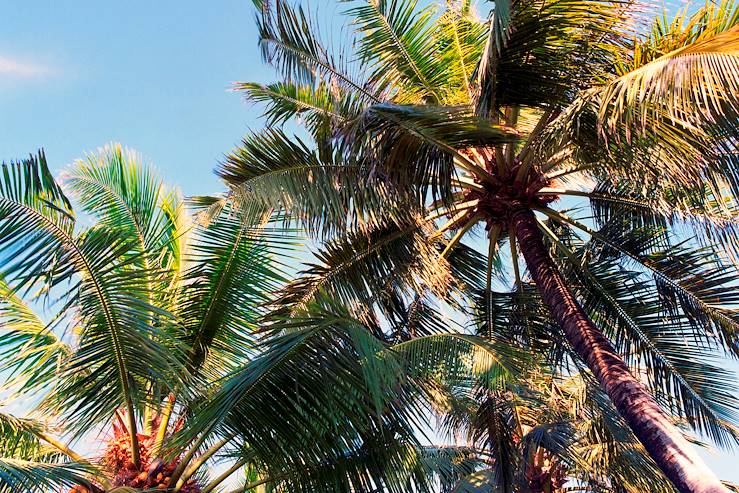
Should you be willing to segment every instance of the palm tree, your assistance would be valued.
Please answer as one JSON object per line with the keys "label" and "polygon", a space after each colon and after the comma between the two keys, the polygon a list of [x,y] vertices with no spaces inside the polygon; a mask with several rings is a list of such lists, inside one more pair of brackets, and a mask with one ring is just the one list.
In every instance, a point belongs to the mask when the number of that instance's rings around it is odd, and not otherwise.
{"label": "palm tree", "polygon": [[[380,417],[373,411],[394,396],[375,393],[363,375],[362,331],[341,341],[328,335],[337,329],[330,319],[300,322],[287,335],[267,339],[268,352],[261,356],[260,321],[274,292],[284,281],[281,264],[274,255],[289,252],[291,240],[270,241],[266,232],[273,218],[269,211],[225,208],[218,215],[190,217],[176,191],[166,187],[135,153],[114,144],[73,164],[58,184],[49,171],[44,153],[4,165],[0,189],[0,339],[1,369],[16,402],[23,402],[27,418],[0,412],[0,492],[48,491],[63,485],[75,492],[129,491],[212,492],[243,472],[237,491],[249,491],[262,485],[315,484],[371,475],[374,481],[401,481],[404,467],[381,467],[383,459],[399,461],[417,450],[402,416],[387,409]],[[220,398],[233,399],[241,391],[248,393],[251,413],[236,423],[246,431],[224,432],[231,422],[219,412]],[[378,443],[376,452],[369,439],[380,425],[395,440]],[[409,475],[424,464],[419,459],[408,466]],[[236,389],[233,374],[250,381]],[[330,459],[343,458],[343,474]],[[360,453],[374,452],[371,464]],[[78,221],[72,202],[84,214]],[[75,451],[75,442],[90,450]],[[297,389],[311,389],[305,396]]]}
{"label": "palm tree", "polygon": [[[509,490],[525,479],[527,485],[551,484],[555,476],[592,480],[597,491],[610,491],[613,486],[664,482],[611,406],[594,387],[576,381],[552,387],[553,377],[539,373],[545,367],[496,336],[450,333],[430,306],[417,302],[410,320],[397,321],[391,331],[353,317],[346,309],[322,297],[300,307],[279,304],[268,314],[265,307],[283,281],[274,252],[286,254],[285,236],[269,234],[270,214],[248,212],[243,204],[196,216],[200,223],[192,225],[175,192],[167,188],[136,154],[113,144],[66,170],[61,186],[50,176],[44,153],[3,167],[2,210],[3,281],[0,285],[2,369],[16,398],[39,403],[24,419],[0,412],[0,492],[43,491],[65,485],[73,492],[131,491],[208,492],[221,487],[240,470],[245,476],[235,491],[246,491],[269,485],[270,489],[297,491],[433,491],[465,488],[490,471],[509,466],[499,451],[519,446],[532,458],[513,473],[500,476]],[[429,404],[450,423],[485,414],[472,404],[480,396],[513,395],[504,402],[520,421],[513,441],[488,450],[483,445],[423,446],[415,439],[417,415]],[[67,191],[88,217],[76,223]],[[88,453],[77,452],[64,438],[80,438]],[[476,418],[469,435],[479,441],[481,420]],[[288,307],[290,317],[279,316]]]}
{"label": "palm tree", "polygon": [[674,492],[673,487],[649,458],[608,399],[591,378],[584,374],[558,379],[544,372],[529,374],[527,379],[510,382],[505,389],[491,389],[483,385],[457,386],[435,402],[442,429],[452,436],[460,438],[470,457],[475,458],[483,465],[454,484],[457,491],[472,490],[488,483],[491,490],[503,492],[522,491],[536,493],[570,491]]}
{"label": "palm tree", "polygon": [[[399,299],[445,295],[462,280],[482,291],[480,307],[493,318],[493,286],[502,260],[510,260],[514,291],[521,294],[531,282],[553,322],[547,342],[585,363],[658,466],[681,492],[726,491],[669,418],[667,410],[681,416],[687,425],[725,444],[736,442],[737,409],[735,395],[709,383],[716,365],[703,365],[700,354],[738,355],[735,286],[737,179],[736,150],[739,43],[739,11],[734,1],[710,2],[693,13],[686,7],[673,18],[655,16],[647,3],[588,0],[498,0],[487,22],[479,19],[468,1],[420,7],[412,0],[358,0],[347,5],[350,32],[327,48],[318,37],[319,26],[300,8],[278,0],[259,3],[260,44],[265,59],[276,67],[282,79],[274,84],[238,83],[249,99],[266,104],[267,123],[275,128],[294,117],[306,126],[316,150],[276,128],[247,137],[219,170],[238,199],[285,211],[326,244],[308,278],[291,286],[290,302],[299,305],[321,292],[370,312],[376,308],[386,317],[400,316]],[[629,267],[631,293],[617,292],[598,257],[616,259],[611,273]],[[575,245],[582,236],[590,238],[587,248]]]}

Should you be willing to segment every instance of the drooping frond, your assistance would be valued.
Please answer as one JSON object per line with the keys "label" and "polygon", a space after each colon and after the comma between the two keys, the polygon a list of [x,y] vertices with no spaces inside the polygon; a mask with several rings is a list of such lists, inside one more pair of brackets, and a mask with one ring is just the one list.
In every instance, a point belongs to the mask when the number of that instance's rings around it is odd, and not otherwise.
{"label": "drooping frond", "polygon": [[61,204],[66,202],[57,184],[51,179],[44,158],[6,166],[0,193],[0,255],[8,283],[15,286],[32,284],[45,280],[47,289],[59,289],[66,293],[65,308],[75,306],[77,321],[81,327],[79,345],[62,372],[62,384],[51,397],[54,403],[70,412],[69,419],[82,431],[110,418],[118,407],[126,406],[132,414],[143,398],[138,387],[155,374],[165,383],[175,378],[172,347],[164,351],[161,335],[154,327],[153,319],[163,317],[147,301],[147,273],[131,267],[137,257],[130,255],[135,241],[124,231],[93,228],[75,237],[71,215],[53,202]]}
{"label": "drooping frond", "polygon": [[45,448],[39,441],[38,435],[44,428],[43,424],[35,420],[26,418],[18,418],[9,414],[0,413],[0,456],[4,457],[15,458],[30,460],[43,460],[53,458],[54,454],[49,448]]}
{"label": "drooping frond", "polygon": [[395,99],[400,98],[403,103],[414,103],[426,100],[439,103],[445,100],[446,95],[441,92],[445,86],[445,61],[435,57],[436,51],[435,41],[432,30],[433,26],[434,6],[419,8],[417,0],[360,0],[348,10],[358,33],[360,33],[358,55],[371,73],[370,80],[379,87],[392,87],[398,93],[391,96]]}
{"label": "drooping frond", "polygon": [[419,337],[392,346],[391,351],[398,356],[406,366],[408,374],[421,382],[425,381],[434,382],[447,386],[457,386],[481,384],[488,388],[503,388],[506,382],[519,378],[532,361],[527,355],[506,341],[492,339],[449,331],[450,332]]}
{"label": "drooping frond", "polygon": [[578,90],[602,76],[616,47],[611,45],[610,38],[624,33],[628,18],[619,2],[596,0],[539,0],[527,2],[496,1],[488,42],[477,72],[479,92],[477,99],[477,112],[497,120],[499,107],[510,106],[557,107],[570,102]]}
{"label": "drooping frond", "polygon": [[30,287],[49,270],[52,257],[47,254],[57,240],[56,236],[67,237],[72,234],[75,222],[71,206],[62,189],[54,180],[49,170],[44,152],[40,150],[37,156],[31,156],[24,161],[2,165],[3,176],[0,182],[0,248],[5,262],[2,269],[6,280],[14,280],[14,290],[24,286]]}
{"label": "drooping frond", "polygon": [[312,265],[295,280],[287,285],[281,304],[292,311],[310,302],[319,294],[350,306],[356,306],[368,311],[388,293],[396,292],[402,295],[422,292],[427,289],[438,294],[444,294],[449,288],[449,277],[445,264],[432,244],[428,244],[426,224],[419,218],[406,224],[386,226],[366,232],[360,232],[326,243],[315,255],[320,263]]}
{"label": "drooping frond", "polygon": [[[383,353],[383,344],[356,321],[338,308],[328,311],[314,306],[297,316],[277,321],[271,326],[272,334],[264,343],[261,353],[227,378],[210,401],[199,410],[195,430],[220,428],[222,433],[238,432],[250,446],[250,453],[271,473],[278,474],[289,471],[301,471],[306,464],[341,464],[347,453],[358,454],[373,448],[374,441],[395,440],[398,444],[415,443],[403,410],[402,367],[392,355]],[[358,470],[346,469],[342,471],[356,487],[368,487]],[[380,471],[373,481],[393,481],[393,467]],[[292,450],[291,454],[283,454],[286,449]]]}
{"label": "drooping frond", "polygon": [[43,492],[61,486],[71,486],[75,484],[90,484],[88,473],[100,473],[90,464],[62,462],[63,455],[57,450],[40,442],[39,437],[45,430],[43,424],[31,419],[19,418],[6,414],[0,413],[0,493],[31,492]]}
{"label": "drooping frond", "polygon": [[269,7],[263,10],[258,19],[258,25],[263,58],[278,68],[284,79],[297,85],[315,86],[317,79],[324,81],[328,86],[339,85],[354,93],[364,104],[382,101],[381,91],[368,82],[357,79],[350,74],[348,62],[341,57],[337,60],[321,43],[316,34],[316,27],[300,6],[296,9],[281,0],[269,2]]}
{"label": "drooping frond", "polygon": [[177,303],[179,308],[177,315],[183,326],[188,350],[188,365],[191,370],[197,370],[208,358],[216,379],[245,356],[252,352],[259,317],[264,313],[271,294],[281,281],[280,266],[273,257],[273,250],[268,239],[264,240],[265,229],[271,218],[269,211],[244,209],[237,211],[227,209],[206,225],[196,225],[191,238],[181,287]]}
{"label": "drooping frond", "polygon": [[306,230],[328,237],[348,228],[352,230],[361,230],[404,221],[413,211],[413,204],[408,201],[399,200],[386,183],[369,176],[368,164],[340,154],[326,156],[310,150],[300,139],[288,137],[277,128],[245,137],[241,147],[234,150],[220,168],[219,175],[234,187],[234,192],[240,201],[247,205],[253,201],[275,211],[283,211]]}
{"label": "drooping frond", "polygon": [[602,224],[617,216],[621,220],[627,219],[637,228],[648,226],[670,227],[679,232],[686,230],[695,232],[696,240],[704,246],[716,244],[723,246],[734,262],[739,258],[739,244],[737,240],[739,232],[739,207],[736,199],[730,191],[725,188],[717,189],[707,184],[696,189],[658,189],[645,190],[628,182],[614,183],[605,181],[598,184],[593,191],[584,194],[590,201],[595,220]]}
{"label": "drooping frond", "polygon": [[65,463],[53,464],[12,458],[0,457],[0,492],[4,493],[29,492],[43,493],[59,487],[70,487],[82,484],[92,486],[86,474],[92,470],[89,466],[71,463]]}
{"label": "drooping frond", "polygon": [[734,128],[739,106],[736,96],[739,92],[739,29],[739,6],[732,0],[717,3],[708,1],[705,7],[697,10],[687,21],[682,13],[670,24],[658,18],[649,36],[635,43],[631,60],[619,67],[620,75],[602,88],[599,119],[610,132],[620,124],[643,129],[648,127],[647,116],[675,119],[696,125],[707,124],[727,124]]}
{"label": "drooping frond", "polygon": [[53,331],[53,327],[46,323],[25,303],[13,292],[7,284],[0,280],[0,371],[6,375],[6,386],[17,386],[20,393],[40,389],[53,384],[55,376],[71,352],[71,348]]}
{"label": "drooping frond", "polygon": [[[575,254],[549,229],[549,234],[565,264],[562,269],[577,279],[584,307],[612,340],[621,353],[627,355],[626,359],[637,371],[646,368],[645,380],[658,399],[676,415],[685,417],[693,428],[709,436],[718,444],[732,446],[737,440],[737,399],[732,374],[721,369],[716,355],[711,357],[714,336],[705,332],[706,315],[693,312],[696,308],[691,302],[671,291],[673,285],[662,280],[646,278],[638,271],[630,271],[621,261],[621,252],[585,246]],[[719,292],[730,305],[732,294],[720,285],[730,283],[731,276],[722,276],[719,270],[712,272],[710,267],[700,274],[702,289],[676,272],[688,265],[698,266],[705,260],[698,262],[679,257],[692,254],[670,246],[661,246],[653,241],[653,234],[636,232],[631,235],[631,241],[624,241],[622,233],[618,234],[622,249],[629,249],[633,256],[639,242],[648,241],[640,255],[651,258],[670,258],[668,265],[674,266],[673,278],[696,296],[707,296],[711,299]],[[608,226],[598,234],[608,236]],[[701,255],[700,249],[691,255]],[[684,302],[688,303],[687,308],[680,305]]]}

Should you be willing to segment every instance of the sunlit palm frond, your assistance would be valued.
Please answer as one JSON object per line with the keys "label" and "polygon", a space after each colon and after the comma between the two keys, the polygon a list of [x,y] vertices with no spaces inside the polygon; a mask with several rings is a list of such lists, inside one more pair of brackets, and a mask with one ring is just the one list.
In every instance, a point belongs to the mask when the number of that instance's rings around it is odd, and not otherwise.
{"label": "sunlit palm frond", "polygon": [[0,280],[0,348],[0,370],[6,377],[6,386],[16,387],[19,393],[42,389],[53,384],[54,378],[71,351],[70,347],[53,331],[53,327],[42,320],[7,284]]}
{"label": "sunlit palm frond", "polygon": [[[713,336],[704,332],[705,326],[695,320],[696,314],[691,313],[692,303],[687,310],[679,306],[683,298],[677,297],[659,281],[630,270],[620,263],[620,257],[599,248],[590,254],[587,246],[576,253],[548,230],[561,258],[571,266],[563,266],[563,270],[578,279],[584,307],[604,329],[626,360],[640,373],[642,367],[648,369],[644,374],[644,378],[657,398],[676,415],[686,417],[690,426],[709,436],[718,444],[731,447],[737,440],[737,390],[734,385],[732,373],[721,369],[717,356],[709,357],[710,347],[714,345]],[[671,258],[670,265],[686,265],[680,251],[674,247],[661,246],[653,241],[653,234],[641,234],[641,241],[650,242],[640,247],[643,256]],[[730,282],[731,276],[723,276],[707,267],[700,277],[706,280],[705,287],[715,285],[730,304],[732,294],[717,286]],[[618,234],[622,241],[621,246],[635,252],[640,233],[636,232],[629,241],[623,241],[623,233]],[[708,295],[695,285],[693,295]],[[608,226],[601,230],[601,234],[608,235]],[[694,346],[688,340],[701,341]],[[700,251],[694,251],[692,255],[700,255]],[[690,263],[697,267],[700,263]]]}
{"label": "sunlit palm frond", "polygon": [[88,155],[85,160],[79,160],[63,174],[63,181],[86,212],[96,216],[100,223],[115,228],[126,228],[139,242],[139,253],[150,252],[160,245],[163,239],[162,230],[163,222],[166,218],[158,208],[164,192],[161,180],[153,174],[151,167],[141,165],[141,158],[129,149],[125,149],[119,144],[110,144],[97,153]]}
{"label": "sunlit palm frond", "polygon": [[183,324],[188,350],[188,365],[191,370],[197,370],[209,358],[208,366],[214,366],[216,379],[241,359],[253,351],[257,321],[264,312],[271,294],[282,280],[279,265],[273,257],[274,252],[268,241],[263,241],[261,237],[271,217],[270,212],[261,210],[250,214],[248,210],[235,211],[228,209],[206,225],[197,225],[192,233],[182,281],[184,286],[178,297],[178,319]]}
{"label": "sunlit palm frond", "polygon": [[660,27],[665,30],[636,45],[631,63],[620,69],[623,73],[602,88],[599,121],[610,131],[619,125],[648,128],[647,116],[664,117],[701,125],[717,123],[735,128],[739,105],[736,96],[739,92],[739,28],[735,25],[739,18],[737,5],[732,2],[723,2],[720,7],[710,2],[705,9],[699,9],[686,24],[678,23]]}
{"label": "sunlit palm frond", "polygon": [[75,484],[90,484],[89,474],[99,473],[90,463],[72,463],[63,461],[64,456],[57,450],[39,441],[39,435],[43,436],[45,429],[42,423],[28,418],[19,418],[6,414],[0,413],[0,493],[14,493],[22,491],[41,492],[61,486],[71,486]]}
{"label": "sunlit palm frond", "polygon": [[276,211],[284,211],[290,219],[306,230],[328,238],[345,229],[363,230],[405,221],[414,211],[413,203],[398,198],[387,184],[378,179],[369,178],[373,186],[367,186],[367,164],[339,154],[325,156],[309,149],[306,144],[296,138],[288,138],[281,130],[273,129],[246,137],[241,145],[230,154],[219,170],[219,175],[231,185],[238,200],[247,205],[254,202]]}
{"label": "sunlit palm frond", "polygon": [[147,302],[147,272],[129,268],[137,257],[130,255],[134,242],[127,232],[95,228],[75,236],[70,212],[66,212],[51,201],[65,202],[61,190],[49,175],[45,160],[41,158],[6,166],[1,196],[0,227],[3,231],[0,242],[6,277],[10,285],[32,285],[44,279],[47,290],[61,289],[66,295],[63,304],[66,309],[75,306],[77,321],[81,327],[79,343],[62,372],[63,378],[56,392],[49,396],[49,405],[69,410],[69,419],[80,432],[109,419],[118,407],[125,406],[132,416],[143,397],[138,386],[156,373],[165,383],[176,378],[175,361],[171,355],[174,347],[163,348],[164,341],[153,327],[153,318],[167,318]]}
{"label": "sunlit palm frond", "polygon": [[120,406],[125,405],[131,414],[146,401],[144,386],[153,376],[163,385],[175,385],[181,377],[178,346],[171,335],[161,328],[172,323],[171,315],[148,303],[148,273],[134,267],[136,258],[129,255],[134,241],[127,235],[104,229],[92,228],[74,241],[69,258],[83,275],[77,285],[73,284],[68,303],[75,311],[79,328],[79,342],[62,373],[59,389],[49,397],[47,405],[64,409],[71,420],[82,433],[95,425],[109,420]]}
{"label": "sunlit palm frond", "polygon": [[276,66],[286,80],[297,85],[315,86],[317,78],[325,82],[330,87],[336,84],[354,93],[364,104],[378,102],[383,99],[381,88],[377,88],[367,81],[353,76],[346,60],[342,56],[337,60],[321,43],[316,34],[317,30],[315,23],[308,17],[301,7],[294,8],[281,0],[269,2],[269,8],[263,9],[258,21],[259,35],[263,58],[268,62]]}
{"label": "sunlit palm frond", "polygon": [[267,126],[279,126],[288,120],[295,119],[301,122],[311,133],[318,142],[322,142],[332,138],[336,128],[360,114],[362,107],[352,93],[333,88],[321,82],[317,86],[299,85],[288,81],[267,85],[252,83],[238,83],[235,88],[244,93],[247,99],[257,103],[261,103],[266,107],[263,116],[267,119]]}
{"label": "sunlit palm frond", "polygon": [[628,18],[625,7],[616,2],[608,2],[597,0],[570,0],[564,1],[541,0],[530,2],[496,1],[488,43],[477,72],[480,93],[477,99],[477,112],[498,119],[497,108],[503,106],[553,107],[569,103],[579,88],[602,76],[617,46],[610,42],[612,37],[617,37],[626,31]]}
{"label": "sunlit palm frond", "polygon": [[443,259],[439,258],[437,250],[427,240],[427,224],[418,218],[403,225],[392,225],[343,237],[325,244],[315,255],[320,264],[313,264],[287,286],[281,305],[287,309],[294,310],[313,300],[319,294],[352,307],[356,306],[363,311],[368,311],[381,302],[386,293],[396,292],[405,296],[427,290],[440,294],[445,293],[450,287],[450,279]]}
{"label": "sunlit palm frond", "polygon": [[484,41],[486,34],[486,26],[481,20],[477,19],[470,1],[466,0],[459,2],[448,2],[444,11],[435,25],[435,34],[440,45],[438,58],[442,60],[447,72],[443,79],[447,93],[444,103],[453,105],[458,104],[470,104],[474,94],[474,85],[473,74],[484,47]]}
{"label": "sunlit palm frond", "polygon": [[390,348],[407,366],[408,374],[420,380],[428,379],[452,386],[468,384],[472,382],[484,382],[485,387],[492,388],[500,387],[507,381],[514,380],[522,375],[525,368],[531,364],[531,359],[522,351],[502,340],[494,340],[461,333],[457,334],[450,332],[419,337],[394,345]]}
{"label": "sunlit palm frond", "polygon": [[21,491],[42,493],[60,487],[70,487],[81,484],[93,487],[86,474],[92,470],[89,466],[71,463],[52,464],[12,458],[0,457],[0,492],[5,493],[13,493]]}
{"label": "sunlit palm frond", "polygon": [[436,48],[433,31],[434,6],[419,7],[417,0],[363,0],[353,3],[347,13],[351,18],[359,37],[358,56],[370,73],[369,79],[378,87],[392,87],[394,100],[399,98],[403,103],[415,103],[426,99],[437,102],[443,102],[446,95],[442,93],[447,82],[444,77],[446,73],[445,63],[435,56]]}

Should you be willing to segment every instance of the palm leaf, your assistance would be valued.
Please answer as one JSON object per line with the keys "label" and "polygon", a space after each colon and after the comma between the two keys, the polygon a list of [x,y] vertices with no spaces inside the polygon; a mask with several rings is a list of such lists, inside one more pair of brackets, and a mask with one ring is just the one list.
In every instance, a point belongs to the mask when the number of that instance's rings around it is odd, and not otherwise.
{"label": "palm leaf", "polygon": [[6,386],[18,386],[19,393],[40,389],[52,384],[55,376],[71,352],[71,348],[53,332],[53,328],[46,323],[25,303],[15,294],[7,284],[0,280],[0,332],[2,336],[0,340],[0,371],[6,375]]}
{"label": "palm leaf", "polygon": [[598,119],[610,129],[620,124],[647,129],[647,114],[660,118],[664,113],[669,118],[696,124],[707,123],[723,123],[735,127],[735,117],[739,104],[736,100],[739,88],[739,27],[723,24],[726,30],[709,36],[696,36],[692,39],[685,39],[686,44],[642,65],[640,58],[631,70],[612,81],[601,90],[601,106]]}
{"label": "palm leaf", "polygon": [[[305,464],[341,464],[348,454],[361,454],[375,440],[387,440],[394,436],[401,443],[413,443],[412,434],[400,409],[402,394],[397,386],[402,382],[397,361],[389,355],[382,354],[383,345],[356,321],[340,310],[331,312],[316,307],[298,316],[278,321],[271,327],[272,335],[265,341],[261,354],[228,377],[216,394],[199,412],[197,429],[211,430],[218,426],[225,433],[238,432],[250,445],[250,453],[271,472],[302,470]],[[366,487],[361,469],[354,485]],[[279,451],[298,444],[294,454],[284,454]],[[273,436],[272,440],[260,440],[266,434]],[[341,474],[353,474],[351,470],[345,469]],[[382,474],[393,475],[391,468]]]}
{"label": "palm leaf", "polygon": [[79,319],[82,329],[79,347],[64,370],[64,381],[49,403],[71,410],[70,418],[81,431],[110,418],[118,407],[125,405],[132,416],[142,398],[137,386],[155,374],[164,382],[171,381],[175,375],[171,349],[164,350],[157,330],[152,327],[154,314],[163,315],[147,303],[147,273],[130,267],[137,259],[129,254],[134,246],[127,232],[93,229],[78,237],[74,237],[72,216],[49,200],[53,200],[61,205],[66,201],[56,183],[51,179],[44,158],[5,166],[0,198],[0,251],[8,281],[20,285],[31,285],[48,276],[47,287],[66,289],[65,307],[79,303]]}
{"label": "palm leaf", "polygon": [[433,7],[417,9],[418,3],[414,0],[366,0],[353,7],[347,12],[352,18],[357,32],[362,34],[359,42],[358,55],[361,61],[371,73],[370,79],[374,85],[381,87],[392,87],[400,92],[405,102],[415,102],[427,98],[432,101],[440,102],[444,100],[444,95],[440,93],[439,88],[444,86],[445,67],[436,58],[432,27]]}

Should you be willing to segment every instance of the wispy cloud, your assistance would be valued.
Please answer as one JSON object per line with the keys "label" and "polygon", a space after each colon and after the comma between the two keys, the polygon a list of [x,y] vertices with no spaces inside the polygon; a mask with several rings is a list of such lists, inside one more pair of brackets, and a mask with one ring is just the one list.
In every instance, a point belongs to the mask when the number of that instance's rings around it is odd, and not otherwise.
{"label": "wispy cloud", "polygon": [[51,73],[51,69],[46,66],[37,64],[22,60],[11,58],[0,54],[0,75],[21,78],[35,78],[44,76]]}

